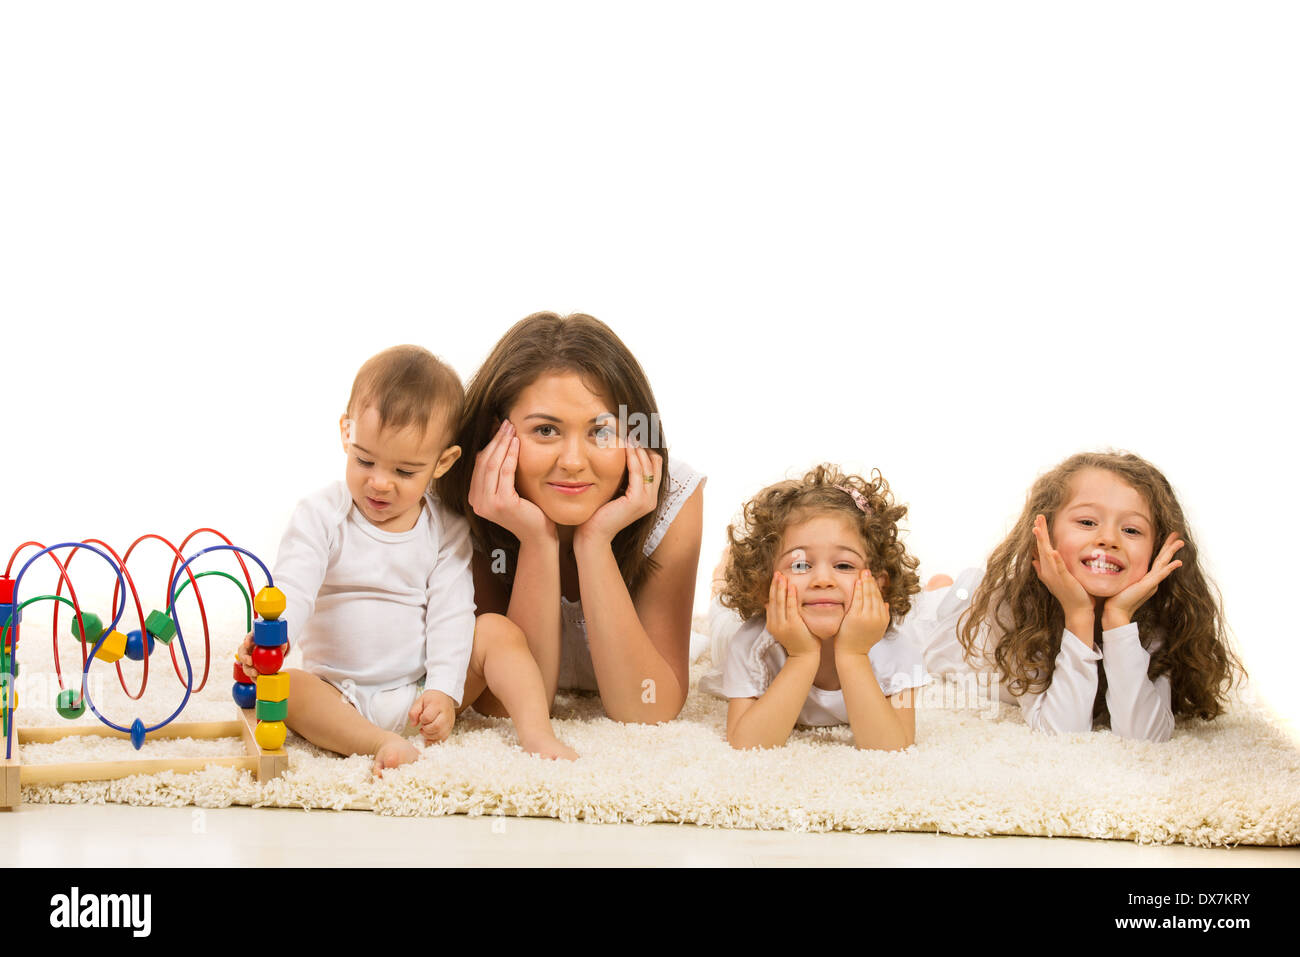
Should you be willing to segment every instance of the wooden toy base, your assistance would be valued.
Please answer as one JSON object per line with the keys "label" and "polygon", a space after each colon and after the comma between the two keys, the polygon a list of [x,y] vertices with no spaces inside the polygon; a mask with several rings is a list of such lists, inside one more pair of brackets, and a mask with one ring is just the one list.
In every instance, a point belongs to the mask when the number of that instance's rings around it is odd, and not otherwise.
{"label": "wooden toy base", "polygon": [[[191,772],[210,766],[236,767],[254,772],[259,783],[269,781],[288,769],[288,753],[282,749],[271,751],[261,749],[253,736],[257,721],[254,710],[242,708],[236,721],[172,723],[150,734],[151,738],[196,738],[207,739],[238,737],[243,741],[245,754],[241,756],[218,757],[146,759],[34,765],[23,765],[18,757],[0,760],[0,810],[12,810],[21,803],[21,785],[52,784],[80,781],[114,780],[136,774],[148,774],[162,771]],[[130,735],[100,725],[95,726],[15,728],[16,744],[53,742],[69,737],[90,735],[128,739]]]}

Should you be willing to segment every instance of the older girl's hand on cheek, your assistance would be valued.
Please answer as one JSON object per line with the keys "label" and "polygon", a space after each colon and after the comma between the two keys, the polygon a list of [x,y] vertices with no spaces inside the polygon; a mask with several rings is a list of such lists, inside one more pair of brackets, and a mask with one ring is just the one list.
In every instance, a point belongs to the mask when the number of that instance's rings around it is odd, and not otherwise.
{"label": "older girl's hand on cheek", "polygon": [[1035,517],[1033,531],[1036,541],[1037,557],[1031,562],[1038,577],[1060,604],[1064,613],[1066,627],[1090,648],[1094,643],[1093,627],[1095,620],[1094,601],[1084,587],[1069,571],[1062,556],[1051,545],[1046,518],[1042,514]]}
{"label": "older girl's hand on cheek", "polygon": [[469,503],[477,515],[506,529],[522,542],[529,539],[556,539],[555,526],[536,504],[520,496],[516,490],[515,476],[519,455],[519,439],[511,422],[505,419],[491,441],[476,457],[469,492]]}
{"label": "older girl's hand on cheek", "polygon": [[574,545],[608,545],[618,533],[637,520],[655,510],[663,471],[663,458],[659,453],[646,450],[634,445],[626,447],[627,486],[623,495],[614,498],[600,507],[575,531]]}
{"label": "older girl's hand on cheek", "polygon": [[1155,594],[1161,582],[1183,564],[1172,557],[1186,543],[1175,533],[1171,533],[1145,576],[1116,595],[1106,600],[1102,610],[1102,629],[1107,631],[1129,624],[1137,610]]}

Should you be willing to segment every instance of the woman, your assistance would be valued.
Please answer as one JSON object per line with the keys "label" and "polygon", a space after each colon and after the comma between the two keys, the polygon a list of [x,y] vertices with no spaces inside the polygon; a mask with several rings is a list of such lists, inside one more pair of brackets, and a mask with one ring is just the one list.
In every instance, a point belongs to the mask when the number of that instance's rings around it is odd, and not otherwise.
{"label": "woman", "polygon": [[[669,462],[654,396],[639,364],[611,329],[589,315],[536,313],[509,329],[469,383],[458,442],[462,448],[479,450],[472,469],[454,469],[438,482],[441,501],[468,519],[476,547],[474,570],[477,611],[503,613],[524,631],[551,700],[559,687],[599,691],[607,715],[618,721],[652,723],[672,719],[680,712],[688,691],[690,625],[701,536],[703,476],[680,461]],[[467,685],[464,698],[485,714],[504,714],[491,694]]]}

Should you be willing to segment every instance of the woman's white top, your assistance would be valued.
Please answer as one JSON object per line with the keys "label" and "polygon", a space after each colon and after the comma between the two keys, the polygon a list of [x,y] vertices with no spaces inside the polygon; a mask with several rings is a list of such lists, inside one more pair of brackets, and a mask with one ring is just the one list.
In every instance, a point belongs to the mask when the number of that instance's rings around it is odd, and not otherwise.
{"label": "woman's white top", "polygon": [[[586,624],[581,601],[571,601],[561,596],[561,651],[558,688],[588,691],[599,691],[587,639]],[[705,482],[706,477],[681,460],[671,457],[665,465],[668,486],[659,514],[642,550],[649,557],[659,545],[688,498]]]}

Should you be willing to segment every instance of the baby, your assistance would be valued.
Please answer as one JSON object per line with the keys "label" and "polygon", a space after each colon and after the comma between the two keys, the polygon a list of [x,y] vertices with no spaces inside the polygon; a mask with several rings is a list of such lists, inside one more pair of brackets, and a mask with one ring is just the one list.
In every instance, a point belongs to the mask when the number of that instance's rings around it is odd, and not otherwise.
{"label": "baby", "polygon": [[[403,734],[418,731],[429,744],[448,738],[457,713],[489,687],[514,721],[522,748],[546,757],[576,758],[552,733],[543,681],[520,629],[502,615],[475,616],[470,537],[465,520],[446,511],[429,487],[461,457],[461,447],[449,444],[458,427],[465,392],[457,375],[426,350],[410,345],[393,347],[369,359],[358,372],[339,428],[347,462],[345,478],[301,500],[284,534],[274,568],[274,580],[286,596],[290,643],[302,639],[303,670],[291,669],[287,726],[314,744],[341,754],[373,754],[375,772],[418,759],[419,753]],[[251,635],[239,650],[243,671],[253,677]]]}

